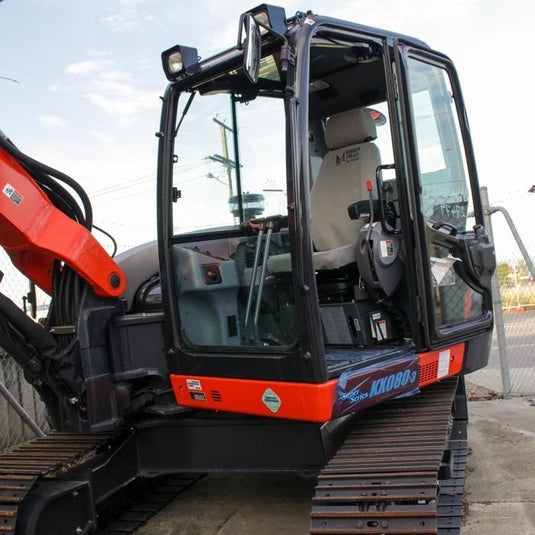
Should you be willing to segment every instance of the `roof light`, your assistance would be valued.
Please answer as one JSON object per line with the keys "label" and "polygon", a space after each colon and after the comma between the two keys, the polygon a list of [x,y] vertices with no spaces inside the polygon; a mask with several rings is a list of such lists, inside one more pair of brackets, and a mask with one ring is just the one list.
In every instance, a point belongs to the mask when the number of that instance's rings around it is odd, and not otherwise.
{"label": "roof light", "polygon": [[170,74],[176,74],[182,70],[183,68],[182,56],[180,52],[173,52],[168,58],[168,67]]}
{"label": "roof light", "polygon": [[163,69],[168,80],[173,81],[177,80],[181,75],[190,74],[198,71],[198,66],[199,56],[196,48],[188,47],[180,45],[176,45],[162,53],[162,61]]}

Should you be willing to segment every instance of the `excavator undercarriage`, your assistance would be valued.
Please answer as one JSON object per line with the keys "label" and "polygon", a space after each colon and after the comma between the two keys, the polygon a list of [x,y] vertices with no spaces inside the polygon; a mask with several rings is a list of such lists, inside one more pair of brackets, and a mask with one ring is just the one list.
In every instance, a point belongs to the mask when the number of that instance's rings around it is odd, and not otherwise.
{"label": "excavator undercarriage", "polygon": [[[153,422],[113,434],[79,434],[55,432],[26,444],[11,453],[0,456],[0,532],[45,535],[82,534],[105,528],[106,510],[109,499],[138,479],[148,479],[172,473],[182,473],[184,484],[176,492],[195,481],[199,473],[215,470],[285,470],[320,471],[311,513],[310,534],[345,533],[413,533],[449,535],[459,533],[467,452],[465,383],[453,378],[427,388],[418,395],[389,402],[351,417],[334,429],[306,424],[297,425],[293,422],[251,422],[238,426],[239,418],[222,418],[218,424],[205,424],[202,419]],[[213,454],[204,444],[212,440],[219,440],[218,452]],[[250,451],[254,446],[256,453],[243,458],[235,444]],[[194,434],[203,436],[198,444],[191,439]],[[296,451],[293,457],[287,453],[292,447]],[[277,437],[277,444],[268,437]],[[194,447],[197,451],[187,454]]]}

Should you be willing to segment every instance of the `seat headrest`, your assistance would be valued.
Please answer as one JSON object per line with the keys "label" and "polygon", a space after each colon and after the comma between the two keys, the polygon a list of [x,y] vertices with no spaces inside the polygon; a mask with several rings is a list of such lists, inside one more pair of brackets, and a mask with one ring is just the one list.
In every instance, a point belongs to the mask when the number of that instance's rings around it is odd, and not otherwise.
{"label": "seat headrest", "polygon": [[352,110],[330,117],[327,123],[325,131],[325,139],[328,149],[333,150],[347,146],[361,143],[373,140],[377,137],[376,130],[376,126],[367,109],[361,108]]}

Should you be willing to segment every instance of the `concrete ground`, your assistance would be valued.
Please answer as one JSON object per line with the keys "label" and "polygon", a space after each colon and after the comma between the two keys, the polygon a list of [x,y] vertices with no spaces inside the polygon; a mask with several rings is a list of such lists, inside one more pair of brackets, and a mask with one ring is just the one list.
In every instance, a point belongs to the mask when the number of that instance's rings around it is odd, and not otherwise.
{"label": "concrete ground", "polygon": [[524,398],[516,398],[509,400],[475,401],[469,402],[469,444],[472,452],[468,460],[468,473],[466,495],[468,506],[464,524],[463,535],[493,535],[512,534],[535,535],[535,408]]}
{"label": "concrete ground", "polygon": [[[469,456],[466,500],[467,506],[462,535],[535,535],[535,408],[526,399],[517,398],[510,400],[470,401],[469,406],[470,421],[469,430],[469,443],[471,452]],[[309,475],[287,474],[245,474],[214,474],[206,477],[176,498],[145,526],[137,531],[136,535],[298,535],[307,533],[311,497],[314,491],[315,477]]]}

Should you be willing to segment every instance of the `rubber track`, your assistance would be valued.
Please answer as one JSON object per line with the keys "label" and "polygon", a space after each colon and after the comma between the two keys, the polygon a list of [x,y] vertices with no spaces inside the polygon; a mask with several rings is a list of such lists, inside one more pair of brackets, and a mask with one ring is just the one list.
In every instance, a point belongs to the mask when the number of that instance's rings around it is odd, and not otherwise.
{"label": "rubber track", "polygon": [[[26,496],[40,479],[68,478],[68,471],[73,468],[78,468],[108,446],[117,436],[109,434],[85,434],[54,432],[45,437],[35,439],[6,454],[0,456],[0,535],[6,533],[15,533],[18,509]],[[138,480],[133,484],[113,502],[117,511],[104,511],[99,517],[99,528],[96,533],[104,535],[133,533],[145,523],[174,497],[199,479],[202,474],[185,474],[181,475],[162,476],[153,480]]]}
{"label": "rubber track", "polygon": [[[341,447],[319,475],[311,513],[310,535],[345,534],[392,535],[412,534],[429,535],[459,535],[460,529],[467,449],[466,440],[466,420],[453,421],[452,408],[457,387],[457,377],[428,387],[418,395],[385,403],[364,411]],[[447,465],[443,461],[447,449],[453,450]]]}
{"label": "rubber track", "polygon": [[83,434],[59,432],[54,432],[45,437],[35,439],[22,445],[11,452],[0,456],[0,534],[9,533],[15,533],[18,509],[39,478],[52,479],[89,460],[99,451],[109,443],[114,436],[107,434]]}
{"label": "rubber track", "polygon": [[176,474],[164,476],[149,480],[137,480],[131,488],[122,496],[118,505],[119,512],[111,511],[99,516],[99,528],[95,533],[101,535],[131,534],[141,527],[158,512],[178,494],[201,479],[202,474]]}

